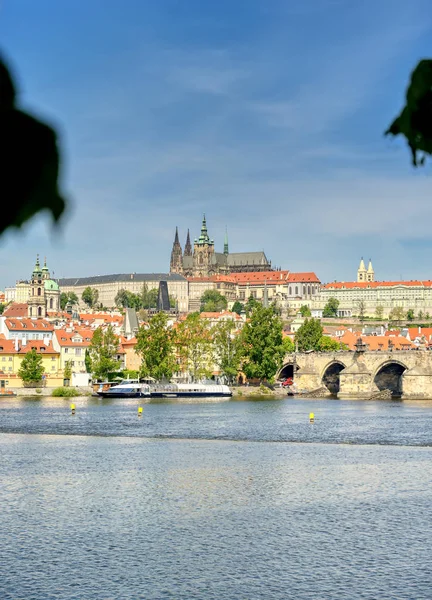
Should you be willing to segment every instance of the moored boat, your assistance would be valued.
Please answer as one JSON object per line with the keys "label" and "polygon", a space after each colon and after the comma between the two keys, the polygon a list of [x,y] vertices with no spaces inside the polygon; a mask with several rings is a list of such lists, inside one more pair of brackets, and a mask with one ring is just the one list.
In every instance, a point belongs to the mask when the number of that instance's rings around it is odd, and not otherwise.
{"label": "moored boat", "polygon": [[153,398],[179,398],[183,397],[187,398],[200,397],[232,397],[232,392],[227,385],[217,384],[204,384],[194,383],[186,384],[178,383],[176,384],[158,385],[150,387],[150,396]]}
{"label": "moored boat", "polygon": [[150,389],[148,384],[136,382],[130,382],[126,381],[113,386],[108,389],[104,389],[101,385],[101,389],[97,391],[97,395],[106,398],[133,398],[150,397]]}

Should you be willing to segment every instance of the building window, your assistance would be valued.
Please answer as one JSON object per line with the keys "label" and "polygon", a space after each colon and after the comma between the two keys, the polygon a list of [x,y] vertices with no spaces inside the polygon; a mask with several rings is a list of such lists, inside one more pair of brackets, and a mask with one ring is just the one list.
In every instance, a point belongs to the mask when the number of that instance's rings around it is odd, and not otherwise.
{"label": "building window", "polygon": [[53,298],[51,298],[50,301],[50,309],[54,308],[53,307]]}
{"label": "building window", "polygon": [[296,286],[295,289],[295,295],[298,296],[298,286]]}
{"label": "building window", "polygon": [[75,353],[77,356],[81,356],[82,350],[81,348],[77,348],[75,349]]}
{"label": "building window", "polygon": [[9,361],[12,361],[12,357],[9,357]]}
{"label": "building window", "polygon": [[41,296],[41,289],[39,286],[37,294],[39,296]]}
{"label": "building window", "polygon": [[68,353],[68,348],[64,348],[64,353]]}
{"label": "building window", "polygon": [[38,309],[38,316],[42,316],[42,309],[40,306]]}

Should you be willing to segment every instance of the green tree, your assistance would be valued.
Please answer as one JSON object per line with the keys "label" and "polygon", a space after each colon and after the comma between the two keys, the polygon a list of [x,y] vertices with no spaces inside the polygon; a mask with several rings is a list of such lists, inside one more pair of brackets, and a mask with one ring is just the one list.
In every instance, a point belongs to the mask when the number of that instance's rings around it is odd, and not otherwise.
{"label": "green tree", "polygon": [[323,310],[323,317],[327,318],[328,317],[337,317],[338,312],[339,302],[336,298],[332,297],[330,297]]}
{"label": "green tree", "polygon": [[43,361],[42,356],[37,353],[35,349],[33,349],[27,352],[22,361],[20,367],[18,371],[18,375],[24,383],[40,383],[42,380],[44,372]]}
{"label": "green tree", "polygon": [[303,352],[311,350],[319,350],[321,340],[323,332],[323,328],[319,319],[310,318],[312,319],[306,319],[295,335],[295,340],[299,351]]}
{"label": "green tree", "polygon": [[295,352],[295,344],[292,339],[288,336],[284,336],[286,337],[283,337],[283,345],[285,353],[288,354]]}
{"label": "green tree", "polygon": [[375,311],[376,318],[381,320],[383,319],[384,311],[384,307],[381,305],[377,305]]}
{"label": "green tree", "polygon": [[60,306],[63,311],[66,307],[68,303],[72,304],[77,304],[79,300],[78,301],[78,296],[73,292],[62,292],[60,296]]}
{"label": "green tree", "polygon": [[85,360],[84,360],[87,374],[88,373],[92,373],[92,363],[90,355],[89,349],[86,348],[85,353]]}
{"label": "green tree", "polygon": [[200,300],[200,312],[220,312],[226,310],[227,306],[227,301],[226,297],[216,290],[206,290],[202,296]]}
{"label": "green tree", "polygon": [[304,306],[301,306],[299,311],[302,317],[311,317],[311,311],[309,307],[306,305],[302,305]]}
{"label": "green tree", "polygon": [[235,301],[233,305],[231,310],[239,315],[244,311],[244,305],[238,301]]}
{"label": "green tree", "polygon": [[414,311],[413,309],[409,309],[406,314],[406,316],[407,320],[412,321],[414,320],[415,316]]}
{"label": "green tree", "polygon": [[142,308],[147,309],[157,308],[157,304],[158,296],[159,293],[157,288],[152,288],[151,290],[147,291],[146,290],[145,293],[143,288],[142,298]]}
{"label": "green tree", "polygon": [[135,350],[141,358],[140,377],[151,377],[157,380],[166,379],[170,380],[173,374],[176,370],[176,362],[173,339],[173,330],[168,327],[168,317],[165,313],[161,312],[154,315],[150,320],[147,328],[141,327],[137,334],[137,342]]}
{"label": "green tree", "polygon": [[273,307],[266,308],[258,303],[251,312],[249,320],[245,324],[241,333],[241,340],[243,347],[243,370],[248,378],[257,378],[271,381],[282,363],[285,352],[282,335],[282,320],[277,316]]}
{"label": "green tree", "polygon": [[421,320],[424,318],[424,314],[422,310],[420,310],[418,314],[418,319]]}
{"label": "green tree", "polygon": [[94,308],[98,302],[99,294],[98,290],[89,286],[84,289],[84,290],[82,294],[82,299],[85,304],[90,308]]}
{"label": "green tree", "polygon": [[213,358],[213,345],[209,325],[207,321],[201,318],[199,313],[190,313],[185,320],[180,322],[177,328],[175,336],[175,343],[182,370],[188,372],[191,376],[193,381],[210,376],[212,371],[211,369]]}
{"label": "green tree", "polygon": [[237,325],[232,319],[219,323],[213,327],[211,331],[213,339],[215,360],[219,367],[222,375],[224,375],[230,384],[235,379],[239,370],[241,357],[241,342],[240,337],[237,332]]}
{"label": "green tree", "polygon": [[362,322],[363,322],[365,318],[366,308],[366,304],[364,300],[360,299],[361,300],[357,300],[355,304],[357,312],[357,315],[361,323]]}
{"label": "green tree", "polygon": [[336,340],[333,339],[328,336],[322,336],[319,341],[318,344],[317,350],[321,352],[333,352],[341,349],[341,343]]}
{"label": "green tree", "polygon": [[406,103],[403,109],[384,134],[396,136],[400,135],[404,136],[410,149],[412,157],[412,162],[414,166],[423,165],[427,155],[432,155],[432,59],[422,59],[411,73],[411,79],[406,92]]}
{"label": "green tree", "polygon": [[390,311],[389,318],[390,321],[398,322],[402,322],[406,317],[406,314],[403,308],[399,306],[398,306],[396,307],[395,307]]}
{"label": "green tree", "polygon": [[5,303],[0,303],[0,314],[3,314],[5,309],[6,305]]}
{"label": "green tree", "polygon": [[72,366],[71,361],[66,361],[63,373],[64,379],[70,380],[72,377]]}
{"label": "green tree", "polygon": [[114,300],[115,304],[118,308],[133,308],[136,310],[140,310],[142,307],[142,299],[141,295],[135,294],[129,291],[124,289],[120,289],[117,293]]}
{"label": "green tree", "polygon": [[119,367],[120,363],[115,357],[118,350],[119,338],[115,335],[113,327],[110,325],[104,330],[101,328],[96,329],[93,335],[89,348],[89,353],[91,361],[91,365],[93,374],[96,378],[106,379],[110,373],[115,372]]}
{"label": "green tree", "polygon": [[255,307],[259,305],[260,304],[252,294],[251,294],[244,307],[245,309],[246,315],[249,316]]}

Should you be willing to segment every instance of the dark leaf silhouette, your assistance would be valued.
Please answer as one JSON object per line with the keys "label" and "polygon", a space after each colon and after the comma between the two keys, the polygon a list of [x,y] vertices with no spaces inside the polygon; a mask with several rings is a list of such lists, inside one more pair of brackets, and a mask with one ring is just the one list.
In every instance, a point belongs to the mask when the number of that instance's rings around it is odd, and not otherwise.
{"label": "dark leaf silhouette", "polygon": [[59,220],[65,209],[66,204],[58,189],[58,179],[60,159],[57,144],[57,136],[53,129],[30,115],[16,108],[16,92],[12,78],[4,62],[0,58],[0,142],[1,146],[0,193],[2,200],[2,218],[0,222],[0,235],[10,226],[19,227],[42,210],[49,210],[55,222]]}
{"label": "dark leaf silhouette", "polygon": [[395,136],[401,134],[405,137],[412,154],[412,161],[414,166],[424,165],[426,157],[426,155],[432,155],[432,59],[425,59],[420,61],[411,74],[411,80],[406,93],[406,104],[399,116],[395,119],[385,133],[387,135],[391,135]]}

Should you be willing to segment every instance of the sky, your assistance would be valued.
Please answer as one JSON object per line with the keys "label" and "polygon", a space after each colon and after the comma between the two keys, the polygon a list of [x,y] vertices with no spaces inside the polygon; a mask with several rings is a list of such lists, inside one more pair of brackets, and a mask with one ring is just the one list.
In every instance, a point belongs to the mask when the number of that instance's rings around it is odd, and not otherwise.
{"label": "sky", "polygon": [[63,160],[60,185],[71,205],[59,228],[54,228],[48,214],[39,216],[20,230],[11,230],[0,239],[0,288],[30,276],[37,253],[46,257],[55,277],[78,277],[110,273],[167,272],[176,225],[183,245],[189,227],[192,239],[199,236],[203,212],[217,251],[222,251],[226,226],[231,252],[264,250],[273,266],[294,271],[314,271],[323,282],[355,280],[360,258],[372,259],[377,279],[432,279],[432,181],[430,167],[413,169],[405,143],[382,136],[384,131],[402,107],[409,74],[419,59],[431,56],[432,12],[428,0],[301,0],[73,0],[0,0],[0,51],[12,69],[19,88],[19,106],[57,128]]}

